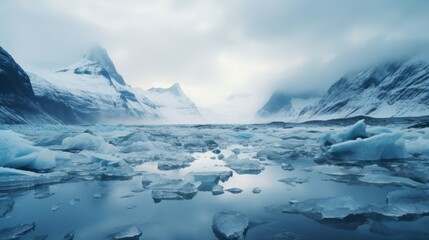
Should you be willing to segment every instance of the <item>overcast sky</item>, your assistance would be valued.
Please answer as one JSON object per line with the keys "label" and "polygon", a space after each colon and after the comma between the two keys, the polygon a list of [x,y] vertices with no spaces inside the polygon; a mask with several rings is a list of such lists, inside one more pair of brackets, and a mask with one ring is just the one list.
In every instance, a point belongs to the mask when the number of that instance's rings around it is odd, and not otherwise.
{"label": "overcast sky", "polygon": [[429,43],[429,1],[373,1],[296,1],[274,0],[252,1],[248,0],[236,1],[232,0],[216,1],[188,0],[168,1],[114,0],[75,0],[71,1],[49,0],[29,1],[0,1],[0,44],[26,69],[41,67],[61,68],[78,60],[92,43],[99,43],[108,51],[117,68],[129,85],[143,88],[166,87],[176,82],[180,83],[185,92],[200,108],[210,108],[225,114],[232,112],[239,118],[251,114],[266,101],[272,91],[281,89],[293,93],[313,92],[321,94],[344,73],[364,68],[383,61],[425,52]]}

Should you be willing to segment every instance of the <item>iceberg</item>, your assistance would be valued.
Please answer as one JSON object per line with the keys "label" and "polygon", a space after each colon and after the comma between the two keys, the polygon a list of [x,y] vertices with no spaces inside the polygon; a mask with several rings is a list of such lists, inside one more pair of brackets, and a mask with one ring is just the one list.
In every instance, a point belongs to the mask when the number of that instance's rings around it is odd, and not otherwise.
{"label": "iceberg", "polygon": [[386,198],[387,208],[395,209],[393,211],[398,211],[403,214],[398,214],[398,216],[411,215],[411,214],[420,215],[429,213],[429,191],[419,190],[415,189],[398,190],[388,193]]}
{"label": "iceberg", "polygon": [[218,181],[226,182],[231,176],[232,178],[233,172],[231,171],[209,171],[205,172],[192,172],[188,174],[188,175],[193,177],[196,182],[200,182],[199,190],[202,191],[212,191],[215,185],[216,185],[220,182]]}
{"label": "iceberg", "polygon": [[103,153],[115,153],[119,151],[116,147],[106,142],[105,141],[102,137],[91,134],[87,132],[85,132],[74,136],[63,139],[62,144],[67,150],[72,151],[77,151],[88,150],[97,151]]}
{"label": "iceberg", "polygon": [[368,136],[366,129],[366,126],[363,119],[357,122],[353,125],[347,128],[340,132],[328,132],[318,139],[318,142],[322,143],[322,148],[331,146],[332,145],[337,143],[344,142],[350,140],[355,140],[359,138],[367,138]]}
{"label": "iceberg", "polygon": [[239,174],[257,174],[261,173],[264,169],[263,165],[262,167],[260,163],[260,162],[256,160],[234,159],[229,159],[227,162],[226,166],[230,168]]}
{"label": "iceberg", "polygon": [[400,159],[405,158],[409,156],[406,150],[404,141],[400,139],[402,138],[400,133],[383,133],[368,138],[362,139],[351,140],[340,143],[335,144],[331,146],[327,153],[330,158],[338,160],[373,160],[396,159]]}
{"label": "iceberg", "polygon": [[54,168],[56,165],[55,155],[56,156],[55,152],[49,150],[41,147],[33,146],[32,142],[24,138],[24,136],[13,131],[9,130],[0,130],[0,167],[6,167],[18,169],[43,170],[48,170]]}
{"label": "iceberg", "polygon": [[360,213],[360,206],[349,196],[345,196],[341,197],[335,197],[316,199],[310,199],[305,201],[287,204],[282,206],[282,212],[287,213],[298,213],[303,214],[313,219],[318,221],[324,219],[343,219],[352,214],[356,214]]}
{"label": "iceberg", "polygon": [[245,233],[249,226],[249,221],[246,215],[242,213],[236,211],[228,210],[224,210],[215,214],[213,218],[213,223],[212,227],[215,234],[220,236],[222,239],[233,240],[240,240],[244,239]]}

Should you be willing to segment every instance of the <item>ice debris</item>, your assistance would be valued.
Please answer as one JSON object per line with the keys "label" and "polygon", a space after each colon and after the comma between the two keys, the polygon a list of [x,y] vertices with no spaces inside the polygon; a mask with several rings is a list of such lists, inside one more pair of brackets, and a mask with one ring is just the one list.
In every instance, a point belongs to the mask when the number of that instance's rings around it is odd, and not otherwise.
{"label": "ice debris", "polygon": [[212,189],[212,194],[215,195],[220,195],[224,193],[224,187],[220,185],[214,185]]}
{"label": "ice debris", "polygon": [[68,137],[64,139],[63,138],[62,144],[65,148],[71,151],[91,150],[103,153],[115,153],[119,151],[120,150],[116,147],[106,142],[105,141],[102,137],[98,136],[88,133],[85,132],[78,135],[72,137]]}
{"label": "ice debris", "polygon": [[0,167],[6,167],[18,169],[45,170],[53,169],[56,165],[55,155],[56,156],[55,152],[54,152],[42,147],[33,146],[32,142],[24,138],[24,136],[13,131],[9,130],[0,130]]}
{"label": "ice debris", "polygon": [[409,155],[406,150],[405,145],[405,141],[401,138],[402,134],[400,133],[386,133],[383,131],[375,131],[373,136],[367,133],[366,126],[363,120],[360,120],[352,126],[338,133],[332,132],[327,133],[320,137],[318,141],[321,143],[321,149],[328,158],[338,160],[373,160],[396,159],[400,159],[408,157]]}
{"label": "ice debris", "polygon": [[262,190],[260,188],[256,187],[252,189],[252,192],[255,194],[259,194]]}
{"label": "ice debris", "polygon": [[239,188],[235,187],[233,188],[231,188],[224,190],[227,191],[233,194],[237,194],[242,192],[243,190]]}
{"label": "ice debris", "polygon": [[240,240],[244,238],[246,231],[249,226],[249,221],[247,217],[242,213],[236,211],[228,210],[224,210],[215,214],[213,218],[213,223],[212,228],[216,235],[220,236],[220,238],[230,240]]}
{"label": "ice debris", "polygon": [[264,169],[263,165],[262,167],[260,163],[260,162],[256,160],[240,159],[229,159],[227,162],[226,166],[230,168],[239,174],[257,174],[261,173]]}
{"label": "ice debris", "polygon": [[9,227],[1,229],[0,232],[0,239],[5,240],[14,240],[19,239],[26,234],[35,229],[35,223],[31,223],[33,224],[20,224],[13,227]]}
{"label": "ice debris", "polygon": [[136,226],[131,226],[117,233],[113,236],[113,239],[118,240],[138,240],[142,234],[142,233],[138,227]]}

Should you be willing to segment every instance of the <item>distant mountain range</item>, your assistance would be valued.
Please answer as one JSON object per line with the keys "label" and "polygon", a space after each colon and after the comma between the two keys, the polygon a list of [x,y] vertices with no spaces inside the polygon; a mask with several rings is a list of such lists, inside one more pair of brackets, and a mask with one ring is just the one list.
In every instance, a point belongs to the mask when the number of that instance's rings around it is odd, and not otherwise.
{"label": "distant mountain range", "polygon": [[399,117],[422,116],[429,115],[429,63],[422,60],[407,60],[381,64],[360,72],[346,75],[333,84],[325,94],[320,98],[313,98],[314,102],[310,102],[305,106],[296,106],[293,102],[300,99],[290,97],[284,93],[274,93],[268,102],[257,112],[257,116],[261,118],[290,121],[299,121],[319,119],[319,120],[359,116],[382,117]]}
{"label": "distant mountain range", "polygon": [[126,84],[123,78],[117,71],[106,50],[99,46],[94,46],[80,61],[57,71],[48,71],[33,73],[28,73],[23,70],[4,49],[0,48],[0,123],[55,123],[78,124],[111,123],[141,123],[145,122],[168,123],[202,122],[202,117],[194,103],[184,94],[178,83],[169,88],[153,88],[149,90],[134,88]]}

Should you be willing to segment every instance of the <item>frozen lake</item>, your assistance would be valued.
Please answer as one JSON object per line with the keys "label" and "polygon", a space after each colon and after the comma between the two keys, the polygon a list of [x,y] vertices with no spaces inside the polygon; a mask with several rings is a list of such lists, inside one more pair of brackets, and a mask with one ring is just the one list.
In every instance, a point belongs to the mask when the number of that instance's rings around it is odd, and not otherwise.
{"label": "frozen lake", "polygon": [[406,122],[380,122],[367,126],[363,123],[350,127],[353,122],[297,124],[168,126],[61,126],[1,125],[0,148],[2,167],[0,173],[0,239],[14,239],[13,236],[24,236],[20,239],[63,239],[65,235],[79,239],[134,239],[182,239],[218,239],[222,234],[213,226],[215,214],[224,210],[237,211],[246,216],[249,222],[245,228],[244,239],[428,239],[429,214],[429,130],[423,126],[408,128],[412,123]]}

